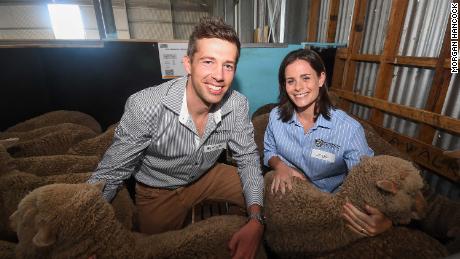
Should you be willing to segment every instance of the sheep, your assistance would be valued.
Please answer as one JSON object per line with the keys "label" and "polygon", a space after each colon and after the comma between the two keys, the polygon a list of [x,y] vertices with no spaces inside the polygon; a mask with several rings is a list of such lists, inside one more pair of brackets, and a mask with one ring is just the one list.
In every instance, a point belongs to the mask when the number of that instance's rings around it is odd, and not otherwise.
{"label": "sheep", "polygon": [[0,176],[15,169],[40,176],[85,172],[92,171],[96,168],[100,158],[96,156],[65,155],[41,156],[23,157],[15,158],[11,157],[2,143],[0,141]]}
{"label": "sheep", "polygon": [[115,129],[117,126],[117,124],[113,124],[103,133],[93,138],[87,139],[80,142],[70,148],[67,152],[67,154],[80,155],[94,155],[99,157],[103,156],[105,152],[112,143]]}
{"label": "sheep", "polygon": [[14,157],[36,156],[47,155],[65,154],[69,148],[81,141],[86,139],[95,137],[96,133],[91,129],[85,126],[66,123],[52,128],[58,127],[59,130],[49,132],[45,134],[32,139],[27,139],[23,141],[19,140],[16,144],[8,148],[7,151]]}
{"label": "sheep", "polygon": [[86,184],[55,184],[38,188],[25,197],[20,203],[16,212],[10,217],[13,228],[17,231],[19,240],[16,250],[17,258],[73,258],[77,257],[86,258],[94,254],[98,258],[220,258],[231,257],[226,245],[232,234],[240,228],[247,220],[243,217],[234,215],[216,216],[188,226],[185,229],[147,236],[139,233],[127,231],[116,219],[112,207],[103,199],[101,194],[102,184],[94,185]]}
{"label": "sheep", "polygon": [[9,258],[15,258],[15,252],[16,244],[14,243],[3,240],[0,240],[0,258],[6,259]]}
{"label": "sheep", "polygon": [[[447,254],[446,248],[436,240],[422,232],[404,227],[395,227],[377,236],[370,238],[363,238],[341,249],[311,257],[317,259],[338,259],[361,258],[414,258],[418,259],[429,258],[444,258]],[[305,258],[305,255],[291,255],[294,257]]]}
{"label": "sheep", "polygon": [[449,253],[460,253],[460,202],[451,200],[441,195],[432,192],[428,195],[426,195],[428,204],[427,215],[419,223],[421,229],[425,232],[436,238],[445,242]]}
{"label": "sheep", "polygon": [[73,111],[59,110],[46,113],[35,117],[15,125],[6,129],[6,132],[23,132],[32,130],[48,126],[64,123],[72,123],[82,125],[92,129],[95,133],[99,134],[102,132],[100,124],[91,116],[87,114],[77,111]]}
{"label": "sheep", "polygon": [[[366,204],[375,207],[384,213],[395,223],[409,223],[412,218],[422,218],[424,211],[425,201],[421,193],[423,182],[418,172],[410,162],[394,157],[383,155],[369,158],[362,158],[360,164],[352,168],[338,192],[332,194],[320,191],[308,181],[303,181],[297,178],[293,179],[293,191],[282,196],[266,195],[265,199],[265,210],[267,218],[266,239],[269,246],[277,253],[291,253],[312,254],[322,253],[343,247],[362,237],[347,228],[341,216],[342,208],[347,200],[362,210]],[[266,177],[266,193],[269,193],[273,174],[269,173]]]}
{"label": "sheep", "polygon": [[[39,187],[51,184],[60,183],[83,183],[87,181],[91,175],[91,172],[81,173],[63,174],[43,177],[39,177],[35,175],[15,170],[0,177],[0,239],[13,241],[17,238],[14,232],[8,225],[8,218],[15,210],[21,199],[25,197],[31,191]],[[135,224],[135,206],[126,188],[122,188],[117,194],[112,203],[118,220],[128,229],[132,229]]]}

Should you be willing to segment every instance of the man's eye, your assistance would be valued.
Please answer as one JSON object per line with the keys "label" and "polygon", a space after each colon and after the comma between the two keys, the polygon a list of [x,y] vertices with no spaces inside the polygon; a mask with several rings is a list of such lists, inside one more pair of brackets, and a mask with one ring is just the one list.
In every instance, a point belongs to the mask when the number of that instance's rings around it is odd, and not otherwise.
{"label": "man's eye", "polygon": [[233,71],[234,68],[233,65],[227,64],[223,66],[225,67],[225,69],[229,71]]}

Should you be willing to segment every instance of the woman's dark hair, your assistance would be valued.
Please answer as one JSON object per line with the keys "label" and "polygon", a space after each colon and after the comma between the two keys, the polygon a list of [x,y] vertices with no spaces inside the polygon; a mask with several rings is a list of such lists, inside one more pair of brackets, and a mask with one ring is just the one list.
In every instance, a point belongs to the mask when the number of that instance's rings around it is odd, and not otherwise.
{"label": "woman's dark hair", "polygon": [[[295,110],[295,106],[289,98],[285,85],[286,84],[285,71],[287,66],[293,63],[297,60],[303,60],[309,63],[319,78],[322,72],[327,73],[323,62],[320,56],[315,51],[307,49],[298,49],[287,54],[280,65],[278,76],[279,84],[279,118],[284,122],[289,121],[292,117]],[[318,98],[315,102],[314,116],[316,121],[316,119],[320,113],[325,119],[330,120],[330,109],[335,109],[330,100],[328,93],[327,79],[325,80],[323,86],[319,90]]]}
{"label": "woman's dark hair", "polygon": [[221,17],[202,17],[199,23],[195,26],[193,31],[189,38],[188,48],[187,50],[187,54],[192,60],[193,54],[197,51],[196,42],[197,40],[205,38],[215,38],[227,41],[236,45],[238,53],[237,51],[236,64],[239,58],[241,45],[237,34],[233,28],[229,25],[224,22]]}

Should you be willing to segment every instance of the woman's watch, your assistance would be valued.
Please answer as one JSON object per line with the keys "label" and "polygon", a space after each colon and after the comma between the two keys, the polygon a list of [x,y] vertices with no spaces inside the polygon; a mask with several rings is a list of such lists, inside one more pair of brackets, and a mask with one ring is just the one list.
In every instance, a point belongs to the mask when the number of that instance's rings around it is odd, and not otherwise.
{"label": "woman's watch", "polygon": [[261,225],[265,226],[265,217],[262,213],[258,212],[259,213],[250,213],[248,217],[248,221],[252,219],[254,219],[258,221]]}

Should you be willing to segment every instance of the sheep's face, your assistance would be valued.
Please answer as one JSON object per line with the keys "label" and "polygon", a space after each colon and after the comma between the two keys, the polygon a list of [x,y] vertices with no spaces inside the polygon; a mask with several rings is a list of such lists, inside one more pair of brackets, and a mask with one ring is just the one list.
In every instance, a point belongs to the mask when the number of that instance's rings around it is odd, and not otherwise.
{"label": "sheep's face", "polygon": [[12,228],[16,230],[19,242],[17,249],[18,256],[26,258],[45,256],[55,252],[58,247],[65,247],[64,243],[70,240],[77,242],[81,242],[78,238],[81,234],[81,225],[87,222],[82,223],[82,217],[90,204],[99,205],[97,197],[101,198],[100,189],[89,184],[53,184],[37,188],[29,194],[19,203],[17,211],[11,215],[10,219]]}
{"label": "sheep's face", "polygon": [[424,216],[426,207],[426,202],[422,194],[423,182],[421,177],[416,169],[409,162],[402,160],[393,162],[399,162],[392,166],[386,165],[384,168],[388,170],[393,170],[392,174],[383,172],[382,175],[389,175],[388,179],[379,180],[375,183],[383,196],[383,201],[384,205],[382,211],[394,222],[405,224],[409,223],[411,219],[419,219]]}

